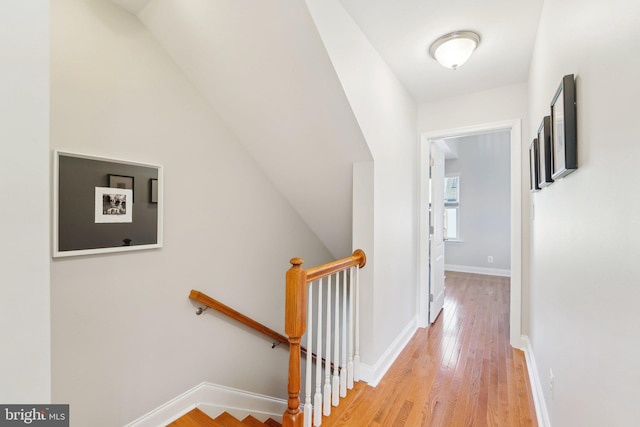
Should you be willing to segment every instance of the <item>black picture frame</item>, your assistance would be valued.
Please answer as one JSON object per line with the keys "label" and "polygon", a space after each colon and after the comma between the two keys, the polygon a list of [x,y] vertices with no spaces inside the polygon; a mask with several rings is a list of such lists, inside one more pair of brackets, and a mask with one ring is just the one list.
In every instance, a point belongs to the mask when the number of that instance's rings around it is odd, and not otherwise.
{"label": "black picture frame", "polygon": [[577,124],[575,79],[573,74],[569,74],[564,76],[551,102],[551,135],[552,157],[552,179],[555,180],[566,176],[576,170],[578,166],[577,161]]}
{"label": "black picture frame", "polygon": [[551,123],[551,116],[545,116],[542,121],[537,131],[538,147],[538,169],[539,173],[538,178],[538,187],[543,188],[553,183],[552,170]]}
{"label": "black picture frame", "polygon": [[529,147],[529,154],[530,176],[530,192],[536,192],[541,189],[538,183],[539,181],[539,160],[538,143],[538,139],[535,137]]}
{"label": "black picture frame", "polygon": [[150,179],[149,181],[149,185],[150,191],[149,189],[150,199],[150,203],[158,203],[158,180],[156,179]]}
{"label": "black picture frame", "polygon": [[109,174],[108,177],[109,183],[109,187],[112,188],[128,189],[132,190],[132,197],[132,203],[134,198],[133,192],[134,194],[134,185],[135,179],[133,176],[129,176],[114,174]]}

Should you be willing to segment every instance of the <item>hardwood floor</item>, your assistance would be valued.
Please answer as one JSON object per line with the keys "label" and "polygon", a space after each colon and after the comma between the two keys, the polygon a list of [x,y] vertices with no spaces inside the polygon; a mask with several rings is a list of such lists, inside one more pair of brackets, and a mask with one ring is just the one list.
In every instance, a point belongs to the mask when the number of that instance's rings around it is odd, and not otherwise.
{"label": "hardwood floor", "polygon": [[323,424],[330,426],[431,426],[435,427],[492,426],[537,426],[525,359],[522,352],[509,346],[509,278],[447,272],[445,305],[443,311],[432,326],[418,331],[376,388],[365,386],[357,389],[357,396],[339,407]]}

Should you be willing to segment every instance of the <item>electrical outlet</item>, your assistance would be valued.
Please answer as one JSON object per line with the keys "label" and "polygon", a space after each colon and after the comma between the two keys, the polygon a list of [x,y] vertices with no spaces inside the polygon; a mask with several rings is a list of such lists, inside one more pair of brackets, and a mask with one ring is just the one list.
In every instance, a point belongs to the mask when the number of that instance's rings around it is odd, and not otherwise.
{"label": "electrical outlet", "polygon": [[488,256],[487,259],[488,263],[493,263],[494,259],[493,260],[493,256]]}
{"label": "electrical outlet", "polygon": [[549,374],[549,389],[551,400],[555,399],[554,398],[554,376],[551,368],[550,367]]}

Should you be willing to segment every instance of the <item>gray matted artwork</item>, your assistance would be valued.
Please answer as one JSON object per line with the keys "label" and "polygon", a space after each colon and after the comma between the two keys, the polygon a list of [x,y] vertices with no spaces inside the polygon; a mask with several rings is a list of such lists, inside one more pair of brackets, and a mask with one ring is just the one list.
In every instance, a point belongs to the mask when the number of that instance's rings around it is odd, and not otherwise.
{"label": "gray matted artwork", "polygon": [[[81,154],[56,151],[54,169],[54,226],[53,257],[60,257],[157,248],[162,247],[162,174],[162,166],[129,161],[118,160]],[[158,182],[158,202],[151,202],[151,188],[147,183],[152,179]],[[134,192],[138,194],[134,202]]]}

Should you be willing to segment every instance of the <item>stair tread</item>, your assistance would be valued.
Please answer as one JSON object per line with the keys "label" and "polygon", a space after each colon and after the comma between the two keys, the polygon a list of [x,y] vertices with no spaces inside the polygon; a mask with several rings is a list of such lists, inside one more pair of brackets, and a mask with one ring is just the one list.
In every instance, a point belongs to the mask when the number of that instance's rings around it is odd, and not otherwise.
{"label": "stair tread", "polygon": [[250,415],[246,416],[241,422],[247,426],[254,427],[264,427],[267,425],[262,422],[256,418]]}
{"label": "stair tread", "polygon": [[282,427],[281,423],[270,418],[264,422],[259,421],[258,419],[250,415],[241,421],[236,418],[227,412],[224,412],[214,419],[210,417],[200,409],[195,408],[166,426],[169,427],[254,427]]}
{"label": "stair tread", "polygon": [[232,415],[227,412],[224,412],[214,419],[214,421],[215,421],[222,425],[226,427],[246,427],[246,425]]}
{"label": "stair tread", "polygon": [[168,425],[167,427],[196,427],[200,426],[205,427],[224,427],[219,423],[214,420],[205,413],[199,409],[195,408],[182,416]]}

